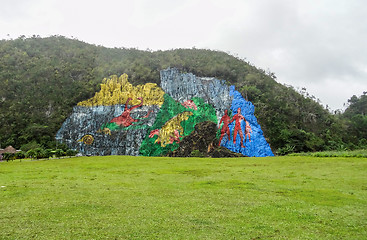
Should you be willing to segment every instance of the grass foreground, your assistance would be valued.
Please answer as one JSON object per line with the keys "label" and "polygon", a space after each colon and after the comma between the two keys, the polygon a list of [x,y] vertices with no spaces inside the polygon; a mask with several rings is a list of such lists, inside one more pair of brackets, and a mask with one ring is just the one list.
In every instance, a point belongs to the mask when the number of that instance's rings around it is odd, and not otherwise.
{"label": "grass foreground", "polygon": [[84,157],[40,161],[0,162],[0,239],[367,239],[367,158],[345,158],[339,157],[317,158],[305,156],[288,156],[284,157],[213,159],[207,158],[165,158],[118,156]]}
{"label": "grass foreground", "polygon": [[358,149],[360,150],[346,151],[330,151],[316,152],[298,153],[293,153],[287,155],[289,156],[303,156],[322,157],[352,157],[367,158],[367,149]]}

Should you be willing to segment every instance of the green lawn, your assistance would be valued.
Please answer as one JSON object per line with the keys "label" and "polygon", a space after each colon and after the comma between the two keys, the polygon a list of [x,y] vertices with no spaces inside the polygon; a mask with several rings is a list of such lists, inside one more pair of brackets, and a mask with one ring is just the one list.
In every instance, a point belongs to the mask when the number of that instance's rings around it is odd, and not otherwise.
{"label": "green lawn", "polygon": [[205,158],[160,158],[117,156],[106,157],[86,157],[59,159],[40,161],[0,162],[0,239],[349,239],[367,239],[367,158],[318,158],[297,156],[289,157],[213,159]]}

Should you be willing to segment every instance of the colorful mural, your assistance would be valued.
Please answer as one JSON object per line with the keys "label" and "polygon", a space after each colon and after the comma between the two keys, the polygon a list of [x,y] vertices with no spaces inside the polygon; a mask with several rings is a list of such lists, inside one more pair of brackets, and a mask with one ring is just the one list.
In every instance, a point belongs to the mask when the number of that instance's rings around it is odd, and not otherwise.
{"label": "colorful mural", "polygon": [[82,142],[87,145],[91,145],[94,141],[94,137],[92,135],[88,134],[86,135],[85,135],[79,140],[78,141],[78,142]]}
{"label": "colorful mural", "polygon": [[[120,116],[115,117],[109,122],[111,123],[118,126],[122,128],[125,127],[125,128],[130,126],[134,124],[135,123],[137,123],[142,119],[148,118],[151,112],[150,110],[144,117],[143,117],[139,119],[135,119],[131,117],[131,111],[142,106],[143,104],[143,99],[140,97],[136,98],[139,99],[141,101],[140,104],[132,106],[129,109],[128,104],[132,99],[133,98],[128,98],[125,104],[125,106],[123,112]],[[114,130],[117,128],[109,126],[111,127],[106,127]]]}
{"label": "colorful mural", "polygon": [[183,134],[184,133],[184,129],[181,125],[182,122],[188,120],[189,117],[193,115],[193,113],[191,112],[185,112],[178,114],[174,117],[166,122],[162,127],[161,129],[156,129],[151,131],[149,137],[149,138],[153,138],[156,134],[158,137],[155,141],[155,143],[160,143],[161,147],[165,147],[167,144],[171,144],[174,142],[180,142],[180,137],[182,137],[179,133]]}
{"label": "colorful mural", "polygon": [[[265,139],[262,131],[260,126],[257,122],[257,120],[254,114],[255,110],[254,105],[250,102],[245,100],[241,94],[237,91],[236,91],[234,86],[230,86],[230,96],[232,96],[232,102],[229,110],[233,113],[235,113],[228,125],[233,140],[226,135],[224,135],[220,142],[220,145],[225,147],[234,152],[240,153],[246,156],[257,157],[274,156],[271,150],[269,145]],[[236,136],[240,134],[241,141],[236,141]],[[250,140],[246,141],[247,137]]]}
{"label": "colorful mural", "polygon": [[[230,136],[229,124],[231,120],[231,119],[228,115],[228,110],[225,110],[225,112],[219,123],[220,132],[219,147],[225,134],[227,134],[227,137],[230,142],[231,137]],[[221,123],[223,123],[223,126],[220,128]]]}
{"label": "colorful mural", "polygon": [[164,96],[164,102],[157,115],[154,125],[148,130],[149,134],[142,143],[140,150],[140,154],[146,156],[159,156],[164,155],[177,149],[182,138],[189,135],[193,131],[196,124],[200,122],[208,121],[217,122],[215,110],[210,104],[205,103],[203,99],[199,98],[195,98],[191,99],[191,106],[195,106],[197,107],[187,108],[181,103],[175,100],[166,93]]}
{"label": "colorful mural", "polygon": [[155,84],[149,83],[143,85],[133,86],[128,82],[126,73],[120,77],[112,76],[101,83],[101,90],[92,98],[81,102],[74,108],[71,116],[66,120],[56,136],[57,140],[66,143],[69,147],[87,155],[108,155],[112,154],[127,155],[161,156],[176,150],[185,136],[189,136],[195,129],[196,124],[209,121],[218,125],[219,146],[225,147],[232,151],[248,156],[273,156],[269,146],[265,139],[254,115],[254,108],[252,104],[244,99],[239,92],[235,90],[234,86],[226,86],[225,81],[212,78],[201,78],[189,73],[182,74],[176,69],[161,70],[161,88]]}
{"label": "colorful mural", "polygon": [[101,90],[96,93],[94,97],[84,101],[78,103],[78,106],[92,107],[93,106],[109,106],[126,103],[130,98],[131,104],[136,105],[140,104],[140,98],[144,97],[144,105],[163,105],[163,99],[164,91],[154,83],[149,83],[142,85],[134,86],[128,82],[128,74],[123,74],[118,78],[115,74],[108,79],[104,79],[101,85]]}

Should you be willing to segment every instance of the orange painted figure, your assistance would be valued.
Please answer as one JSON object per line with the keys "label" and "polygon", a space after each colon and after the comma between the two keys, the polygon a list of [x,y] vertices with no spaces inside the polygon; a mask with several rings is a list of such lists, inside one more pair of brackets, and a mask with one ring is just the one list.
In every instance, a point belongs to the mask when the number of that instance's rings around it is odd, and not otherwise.
{"label": "orange painted figure", "polygon": [[[128,102],[133,99],[132,98],[128,98],[125,104],[124,112],[119,116],[114,118],[110,121],[111,123],[114,122],[118,125],[122,126],[127,127],[131,125],[135,122],[137,122],[141,119],[133,119],[130,115],[131,111],[134,109],[141,107],[143,104],[143,99],[140,97],[136,99],[138,99],[142,102],[141,103],[130,108],[128,108]],[[147,118],[151,112],[150,110],[147,115],[142,118]]]}
{"label": "orange painted figure", "polygon": [[249,142],[251,142],[251,138],[250,131],[252,134],[252,129],[248,121],[246,121],[245,134],[245,142],[246,140],[247,135],[249,139]]}
{"label": "orange painted figure", "polygon": [[230,140],[230,131],[228,126],[231,119],[230,118],[228,115],[228,110],[225,110],[224,114],[221,119],[219,125],[220,128],[220,125],[223,121],[223,125],[221,131],[221,135],[220,137],[218,146],[220,146],[222,140],[225,134],[227,134],[229,142]]}
{"label": "orange painted figure", "polygon": [[243,144],[243,134],[242,130],[241,125],[242,120],[246,121],[245,117],[241,114],[241,110],[239,107],[237,110],[237,114],[234,115],[231,121],[231,124],[234,120],[235,122],[234,134],[233,141],[235,145],[236,143],[236,139],[237,133],[239,133],[241,140],[241,147],[244,148],[245,146]]}

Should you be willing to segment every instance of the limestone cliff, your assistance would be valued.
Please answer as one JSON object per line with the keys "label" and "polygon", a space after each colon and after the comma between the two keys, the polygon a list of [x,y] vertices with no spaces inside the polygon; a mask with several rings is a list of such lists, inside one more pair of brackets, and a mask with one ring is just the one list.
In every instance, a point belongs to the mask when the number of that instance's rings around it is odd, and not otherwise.
{"label": "limestone cliff", "polygon": [[213,106],[216,111],[217,118],[220,119],[224,112],[231,104],[232,98],[229,93],[229,86],[226,85],[224,80],[221,80],[209,77],[197,77],[191,73],[181,73],[175,68],[168,68],[170,69],[160,71],[161,77],[161,86],[163,90],[175,100],[180,102],[184,102],[193,98],[202,98],[204,102],[209,104]]}
{"label": "limestone cliff", "polygon": [[[200,129],[195,125],[208,121],[218,125],[217,140],[211,142],[235,152],[247,156],[273,156],[269,146],[264,137],[261,129],[254,115],[254,106],[243,98],[239,92],[235,90],[234,86],[228,87],[223,80],[206,77],[198,77],[190,73],[180,73],[176,68],[161,70],[161,88],[154,84],[147,84],[134,87],[127,80],[126,74],[119,78],[115,75],[101,83],[101,91],[97,92],[94,97],[80,103],[74,108],[71,116],[66,120],[56,136],[58,141],[66,143],[70,148],[75,149],[86,155],[137,155],[156,156],[167,155],[177,149],[191,138],[184,140],[186,136],[198,136]],[[216,154],[221,157],[229,154]]]}

